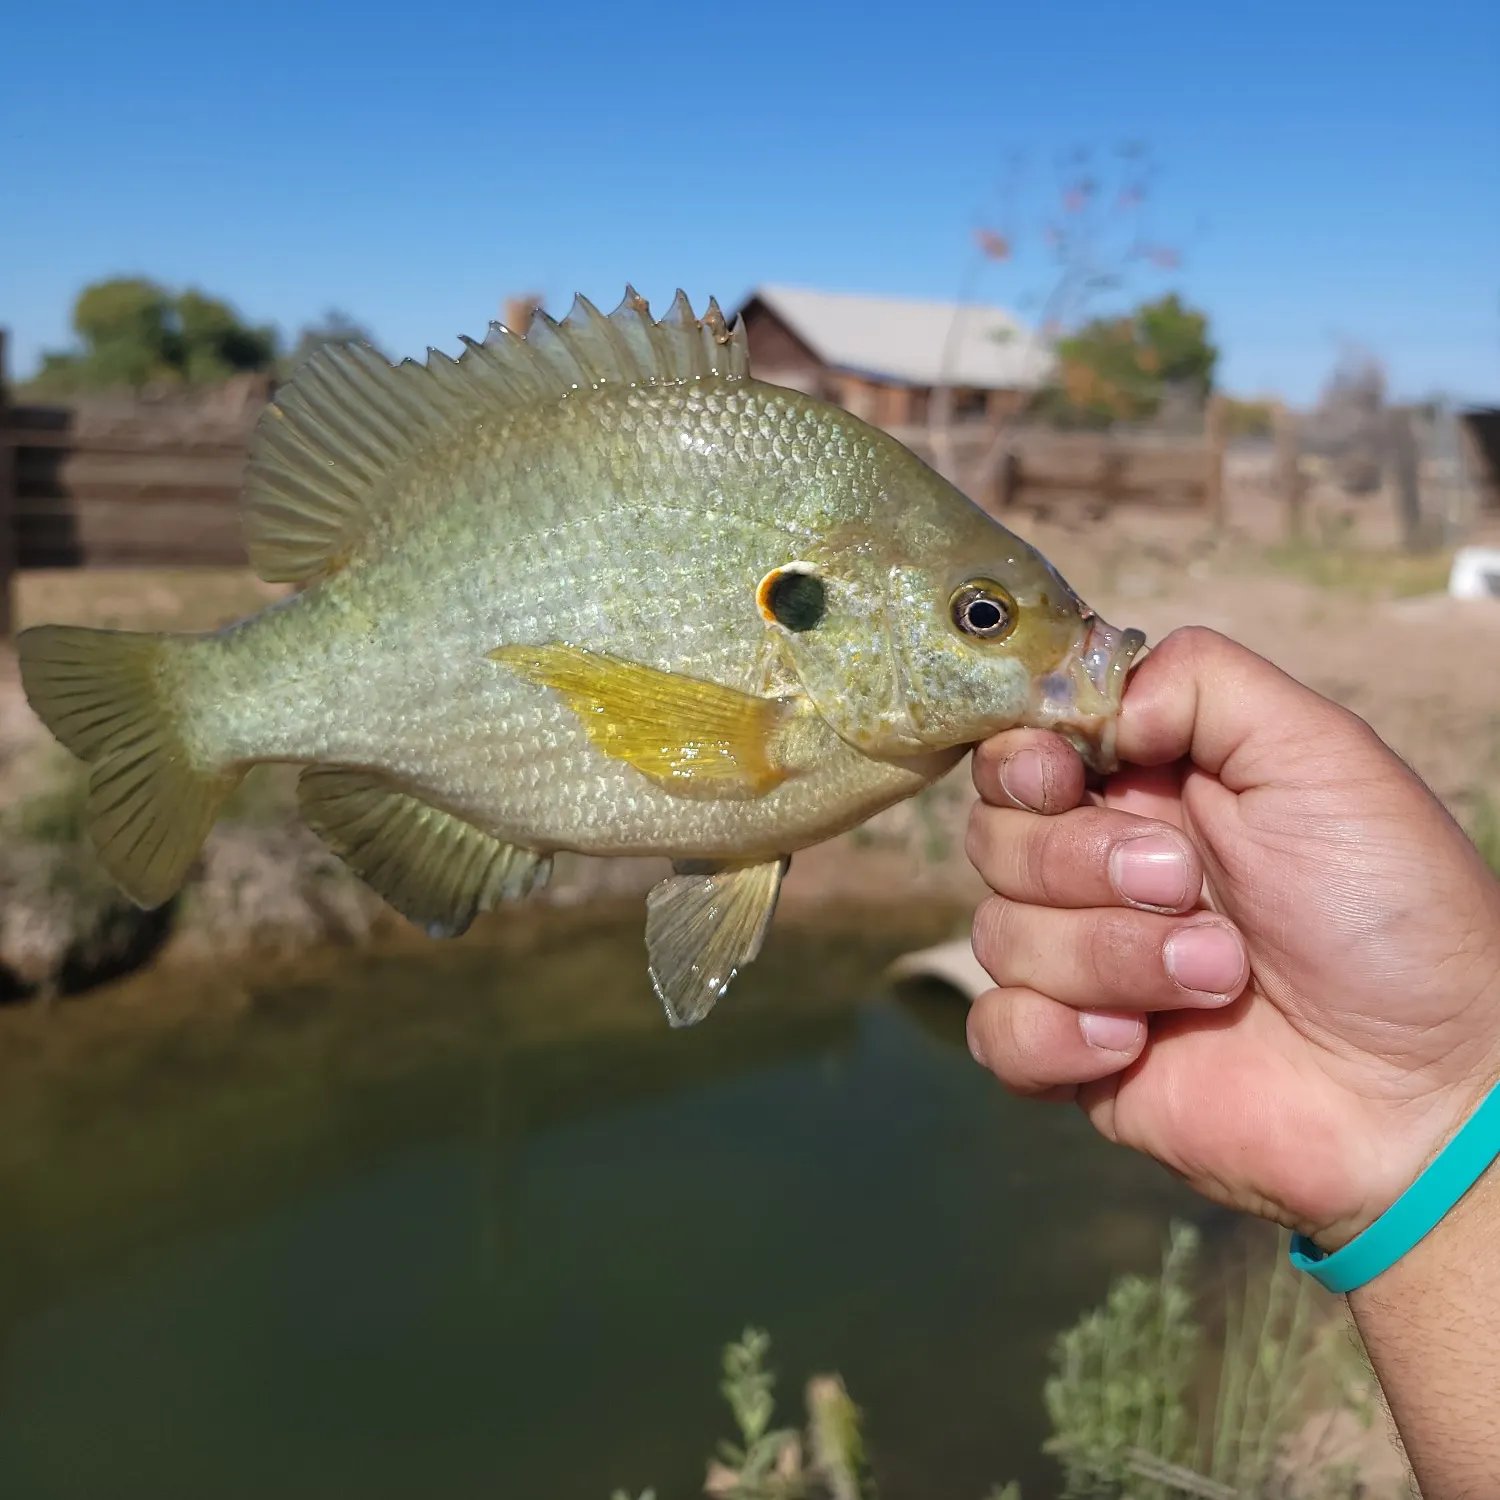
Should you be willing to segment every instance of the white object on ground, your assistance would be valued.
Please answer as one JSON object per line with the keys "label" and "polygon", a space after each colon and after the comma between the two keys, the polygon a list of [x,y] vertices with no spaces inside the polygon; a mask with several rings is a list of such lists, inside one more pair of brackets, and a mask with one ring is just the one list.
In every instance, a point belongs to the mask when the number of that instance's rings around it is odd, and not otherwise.
{"label": "white object on ground", "polygon": [[1488,598],[1500,599],[1500,548],[1464,547],[1455,552],[1447,591],[1450,596],[1465,599]]}
{"label": "white object on ground", "polygon": [[975,957],[969,940],[961,939],[903,955],[892,963],[887,972],[892,979],[928,978],[936,979],[951,986],[971,1002],[994,986],[994,982]]}

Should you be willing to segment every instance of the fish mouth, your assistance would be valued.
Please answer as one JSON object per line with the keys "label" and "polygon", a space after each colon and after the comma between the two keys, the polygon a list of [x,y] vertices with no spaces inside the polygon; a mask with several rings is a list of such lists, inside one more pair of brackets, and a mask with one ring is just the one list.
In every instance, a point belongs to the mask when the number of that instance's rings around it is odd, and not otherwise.
{"label": "fish mouth", "polygon": [[1088,768],[1103,775],[1119,769],[1115,746],[1118,715],[1128,674],[1146,641],[1144,633],[1136,628],[1119,629],[1090,612],[1085,612],[1086,633],[1056,668],[1034,682],[1032,711],[1034,726],[1058,732],[1075,746]]}

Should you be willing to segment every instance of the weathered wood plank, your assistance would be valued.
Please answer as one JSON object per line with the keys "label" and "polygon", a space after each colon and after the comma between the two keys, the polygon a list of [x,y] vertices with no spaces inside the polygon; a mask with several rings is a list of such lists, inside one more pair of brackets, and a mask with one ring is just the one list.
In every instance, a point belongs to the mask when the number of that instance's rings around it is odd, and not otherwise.
{"label": "weathered wood plank", "polygon": [[238,509],[249,435],[270,391],[266,382],[240,380],[216,391],[155,399],[114,396],[88,398],[73,406],[10,406],[0,424],[0,449],[11,458],[13,490],[5,531],[11,542],[16,567],[243,565],[246,560]]}
{"label": "weathered wood plank", "polygon": [[17,537],[21,568],[119,565],[243,565],[247,560],[238,510],[233,504],[206,505],[189,501],[83,501],[50,507],[28,506],[18,515]]}
{"label": "weathered wood plank", "polygon": [[[1063,433],[1022,427],[1008,437],[1009,464],[1003,481],[990,486],[1012,497],[1028,492],[1062,491],[1115,501],[1127,499],[1167,505],[1204,505],[1223,457],[1210,432],[1203,437],[1161,439],[1108,433]],[[973,473],[994,439],[988,424],[959,424],[949,432],[955,467],[960,477]],[[916,426],[889,429],[922,457],[932,461],[932,435],[927,428]]]}

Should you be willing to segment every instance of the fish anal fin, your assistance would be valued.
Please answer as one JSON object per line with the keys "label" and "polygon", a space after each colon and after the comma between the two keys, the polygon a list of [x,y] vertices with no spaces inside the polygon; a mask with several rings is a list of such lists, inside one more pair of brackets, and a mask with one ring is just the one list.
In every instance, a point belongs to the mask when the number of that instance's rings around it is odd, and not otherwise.
{"label": "fish anal fin", "polygon": [[699,865],[678,865],[677,872],[654,887],[647,896],[646,940],[652,985],[673,1027],[693,1025],[708,1014],[738,972],[757,957],[773,915],[789,856],[767,862],[707,869]]}
{"label": "fish anal fin", "polygon": [[459,817],[391,784],[377,773],[338,766],[312,766],[303,772],[298,784],[299,807],[305,821],[356,874],[399,913],[435,937],[455,937],[466,931],[477,914],[506,899],[520,899],[547,883],[552,857],[494,839]]}
{"label": "fish anal fin", "polygon": [[424,365],[410,359],[394,366],[366,344],[328,344],[304,362],[261,415],[250,442],[241,516],[252,567],[267,581],[304,583],[335,571],[354,556],[377,546],[382,523],[401,508],[399,477],[410,465],[484,422],[503,422],[520,409],[606,384],[651,385],[705,378],[736,380],[749,377],[748,344],[741,321],[729,328],[713,300],[697,319],[680,293],[671,315],[654,322],[644,301],[630,291],[614,313],[605,316],[580,296],[561,324],[538,311],[524,335],[493,322],[483,342],[467,339],[457,361],[433,349]]}
{"label": "fish anal fin", "polygon": [[675,795],[722,800],[762,797],[786,779],[791,770],[778,753],[778,741],[797,713],[787,700],[755,696],[719,685],[562,644],[535,646],[503,646],[488,654],[533,683],[557,690],[581,721],[592,743],[609,756],[626,762]]}

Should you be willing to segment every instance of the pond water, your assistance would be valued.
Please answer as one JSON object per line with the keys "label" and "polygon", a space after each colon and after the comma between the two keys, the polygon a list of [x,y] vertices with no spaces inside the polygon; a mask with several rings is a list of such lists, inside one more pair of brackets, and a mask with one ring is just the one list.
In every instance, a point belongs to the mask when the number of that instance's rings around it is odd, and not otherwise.
{"label": "pond water", "polygon": [[1054,1492],[1041,1397],[1050,1341],[1124,1269],[1150,1270],[1172,1215],[1206,1220],[1196,1200],[1153,1164],[1095,1140],[1078,1112],[1012,1101],[967,1057],[960,1000],[895,996],[880,979],[898,948],[938,934],[884,917],[833,932],[779,923],[760,961],[700,1028],[669,1031],[644,982],[639,912],[505,941],[353,955],[295,975],[198,979],[213,1001],[151,1020],[151,1005],[77,1001],[47,1026],[0,1036],[0,1495],[26,1500],[607,1499],[616,1485],[671,1500],[701,1493],[705,1459],[732,1427],[717,1390],[721,1346],[750,1322],[770,1330],[783,1417],[796,1421],[807,1375],[838,1369],[862,1408],[884,1500],[981,1500],[994,1482],[1020,1477],[1029,1500]]}

